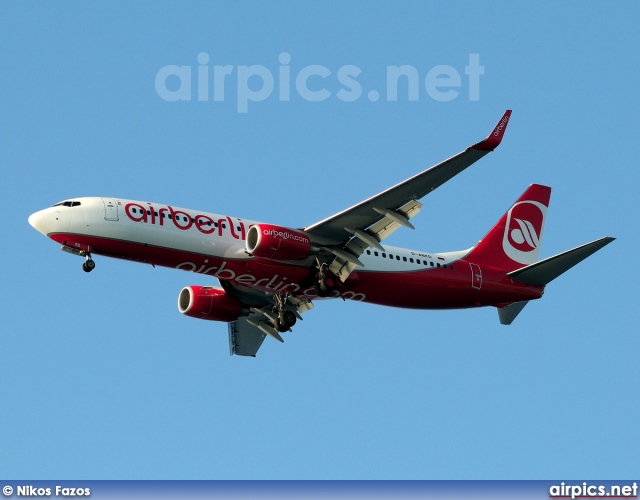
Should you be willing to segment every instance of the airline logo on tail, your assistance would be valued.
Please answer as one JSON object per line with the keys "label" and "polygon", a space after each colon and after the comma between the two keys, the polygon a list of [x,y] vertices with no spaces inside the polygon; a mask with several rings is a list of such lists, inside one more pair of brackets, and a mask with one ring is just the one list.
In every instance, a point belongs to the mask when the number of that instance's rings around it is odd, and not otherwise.
{"label": "airline logo on tail", "polygon": [[540,243],[546,215],[547,207],[539,202],[527,200],[515,204],[508,212],[503,240],[503,249],[506,255],[514,261],[526,265],[531,264],[537,261],[540,250]]}

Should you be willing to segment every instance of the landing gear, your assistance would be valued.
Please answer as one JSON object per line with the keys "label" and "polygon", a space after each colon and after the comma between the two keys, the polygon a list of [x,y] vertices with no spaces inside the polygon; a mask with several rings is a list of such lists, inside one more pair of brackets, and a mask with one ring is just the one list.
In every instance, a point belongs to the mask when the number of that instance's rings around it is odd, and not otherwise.
{"label": "landing gear", "polygon": [[86,273],[90,272],[94,269],[96,265],[94,261],[91,258],[90,254],[86,254],[86,261],[82,264],[82,268]]}
{"label": "landing gear", "polygon": [[295,325],[297,319],[295,315],[292,311],[286,310],[278,314],[276,328],[280,332],[286,332]]}
{"label": "landing gear", "polygon": [[338,287],[338,282],[334,275],[328,273],[327,270],[328,265],[326,263],[318,264],[318,272],[314,288],[317,296],[322,297],[327,297]]}
{"label": "landing gear", "polygon": [[[66,241],[61,247],[61,250],[71,254],[83,257],[86,259],[81,268],[87,273],[92,271],[96,266],[95,262],[91,259],[91,255],[90,251],[91,247],[89,245],[70,242],[68,246]],[[70,245],[73,243],[73,246]]]}
{"label": "landing gear", "polygon": [[295,313],[286,307],[289,296],[289,293],[284,295],[275,295],[275,306],[272,311],[275,313],[276,317],[272,320],[276,329],[280,332],[287,332],[296,324],[297,318]]}

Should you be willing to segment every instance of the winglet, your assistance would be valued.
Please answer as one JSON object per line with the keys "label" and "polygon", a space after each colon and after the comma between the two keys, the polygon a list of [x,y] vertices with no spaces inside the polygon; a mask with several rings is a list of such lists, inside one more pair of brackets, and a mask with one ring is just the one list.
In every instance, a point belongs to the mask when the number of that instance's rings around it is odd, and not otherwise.
{"label": "winglet", "polygon": [[490,152],[494,150],[501,142],[507,127],[512,111],[513,110],[507,110],[492,132],[487,138],[471,147],[473,149]]}

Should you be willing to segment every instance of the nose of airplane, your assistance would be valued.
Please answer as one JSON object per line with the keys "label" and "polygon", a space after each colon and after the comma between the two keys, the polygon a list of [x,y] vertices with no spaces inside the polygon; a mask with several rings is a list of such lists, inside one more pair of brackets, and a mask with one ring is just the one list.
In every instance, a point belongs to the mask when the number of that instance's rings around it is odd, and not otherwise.
{"label": "nose of airplane", "polygon": [[33,227],[38,231],[45,235],[47,234],[48,226],[48,218],[45,210],[41,210],[31,215],[28,219],[29,224]]}

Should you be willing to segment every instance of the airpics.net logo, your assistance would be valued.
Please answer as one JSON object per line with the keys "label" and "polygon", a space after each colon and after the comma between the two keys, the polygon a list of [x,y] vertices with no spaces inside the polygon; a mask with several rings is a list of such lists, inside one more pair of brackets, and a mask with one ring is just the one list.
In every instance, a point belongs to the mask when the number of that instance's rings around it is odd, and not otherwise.
{"label": "airpics.net logo", "polygon": [[269,100],[283,102],[299,99],[310,102],[337,100],[346,103],[366,99],[371,102],[382,100],[393,102],[404,100],[411,102],[428,99],[440,102],[449,102],[464,96],[470,101],[478,101],[480,97],[480,78],[485,72],[478,53],[470,53],[467,61],[460,65],[461,71],[454,66],[442,64],[427,68],[405,64],[386,66],[384,74],[386,82],[376,88],[363,89],[364,72],[359,66],[348,64],[333,70],[323,65],[314,64],[302,66],[294,64],[290,53],[282,52],[277,59],[277,69],[272,69],[264,65],[241,65],[215,64],[207,52],[201,52],[196,56],[197,65],[166,65],[159,69],[155,76],[155,90],[159,97],[168,102],[191,101],[222,103],[235,100],[237,113],[247,113],[250,106]]}

